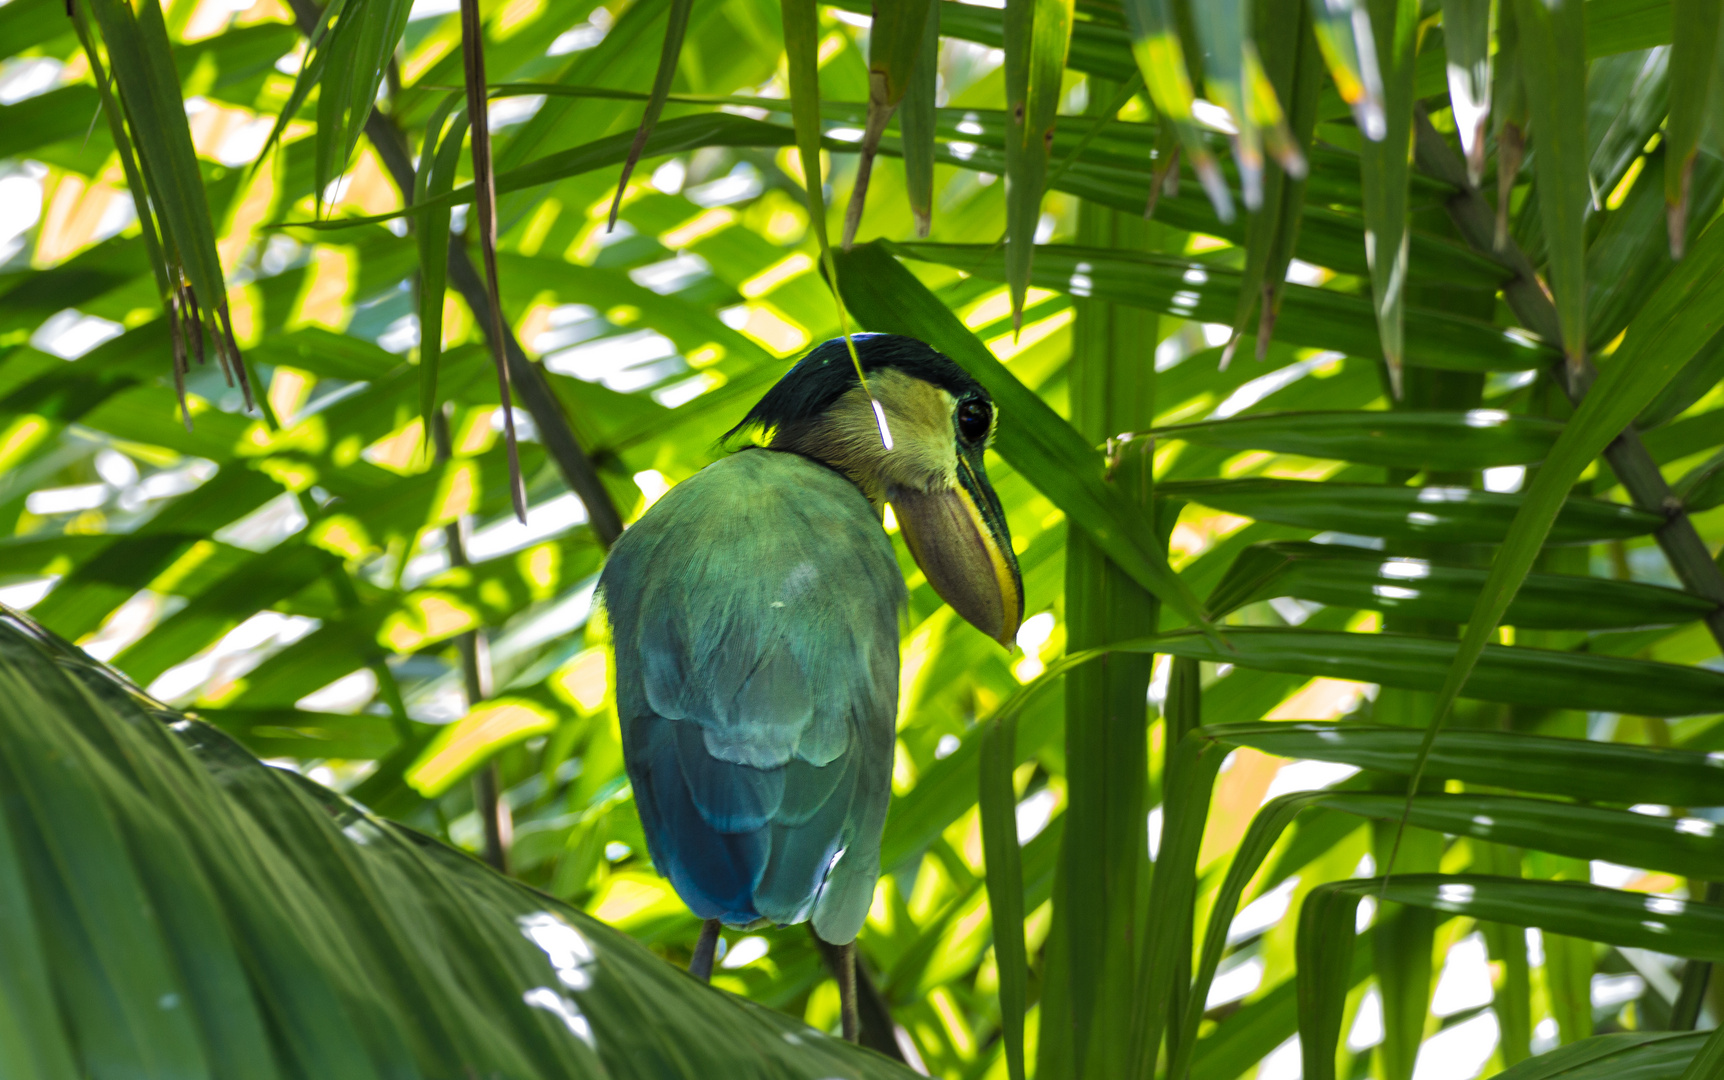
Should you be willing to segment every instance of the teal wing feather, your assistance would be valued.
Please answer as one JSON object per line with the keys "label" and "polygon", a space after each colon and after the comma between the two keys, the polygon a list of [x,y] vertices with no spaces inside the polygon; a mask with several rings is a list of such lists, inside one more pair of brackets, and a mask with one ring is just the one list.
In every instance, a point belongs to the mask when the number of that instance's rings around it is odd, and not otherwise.
{"label": "teal wing feather", "polygon": [[722,460],[669,491],[615,546],[601,579],[601,596],[611,623],[625,758],[653,859],[697,913],[735,923],[813,921],[825,940],[851,941],[866,915],[878,873],[879,840],[889,799],[897,696],[899,619],[907,593],[889,542],[862,493],[840,473],[796,455],[755,448]]}

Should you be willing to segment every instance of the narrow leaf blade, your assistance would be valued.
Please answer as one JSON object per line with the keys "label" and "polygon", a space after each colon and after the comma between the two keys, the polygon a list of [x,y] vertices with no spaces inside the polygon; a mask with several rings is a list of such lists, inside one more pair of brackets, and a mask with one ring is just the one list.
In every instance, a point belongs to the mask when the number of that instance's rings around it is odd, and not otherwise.
{"label": "narrow leaf blade", "polygon": [[627,184],[646,144],[665,106],[676,72],[694,0],[671,0],[663,45],[658,66],[644,112],[619,178],[609,214],[607,229],[614,229]]}

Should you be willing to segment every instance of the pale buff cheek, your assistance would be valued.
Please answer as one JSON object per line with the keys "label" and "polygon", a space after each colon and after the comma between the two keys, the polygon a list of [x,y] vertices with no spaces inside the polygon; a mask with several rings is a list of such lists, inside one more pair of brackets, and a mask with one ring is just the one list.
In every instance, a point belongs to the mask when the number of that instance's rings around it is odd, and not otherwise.
{"label": "pale buff cheek", "polygon": [[890,487],[909,487],[919,490],[942,490],[956,484],[956,456],[951,416],[956,403],[947,392],[889,368],[870,377],[869,388],[886,413],[893,449],[885,449],[871,401],[859,388],[853,389],[830,408],[819,423],[785,444],[835,466],[857,481],[871,499],[878,501]]}
{"label": "pale buff cheek", "polygon": [[956,458],[951,416],[956,403],[948,393],[930,384],[895,371],[886,371],[873,388],[881,401],[894,432],[894,449],[890,452],[881,451],[881,472],[894,483],[915,486],[923,490],[949,486],[956,478]]}

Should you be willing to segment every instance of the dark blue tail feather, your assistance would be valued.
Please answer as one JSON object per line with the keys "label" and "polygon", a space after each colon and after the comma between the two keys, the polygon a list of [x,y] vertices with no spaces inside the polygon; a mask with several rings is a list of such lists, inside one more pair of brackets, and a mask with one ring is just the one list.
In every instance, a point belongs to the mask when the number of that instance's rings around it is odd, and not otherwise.
{"label": "dark blue tail feather", "polygon": [[632,770],[637,802],[654,863],[700,918],[719,918],[728,924],[743,925],[761,919],[752,897],[769,855],[769,826],[742,833],[720,833],[704,820],[690,795],[680,767],[672,722],[653,716],[635,721],[634,729],[650,731],[644,751],[635,761],[647,767]]}

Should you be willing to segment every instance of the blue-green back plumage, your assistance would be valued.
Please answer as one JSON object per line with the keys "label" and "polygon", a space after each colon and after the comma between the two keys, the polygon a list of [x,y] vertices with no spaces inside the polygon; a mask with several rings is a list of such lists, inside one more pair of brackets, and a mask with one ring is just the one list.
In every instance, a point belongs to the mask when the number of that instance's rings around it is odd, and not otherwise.
{"label": "blue-green back plumage", "polygon": [[626,761],[653,860],[697,914],[731,923],[812,921],[824,940],[851,941],[866,915],[878,873],[879,838],[889,800],[898,681],[899,617],[907,594],[892,548],[865,496],[849,480],[826,466],[794,454],[754,448],[723,459],[668,492],[616,543],[599,585],[613,631],[619,712]]}

